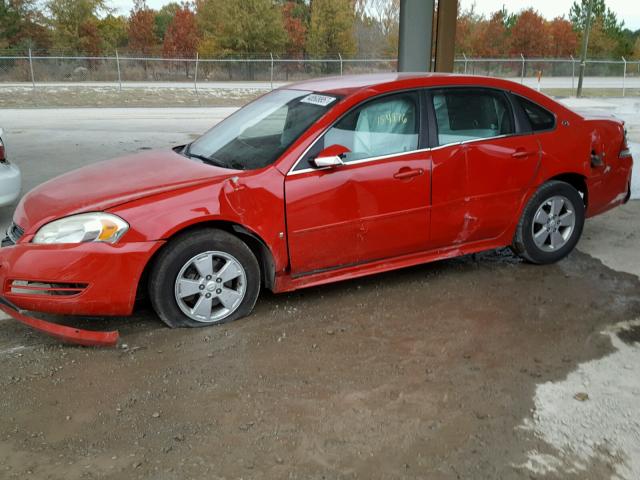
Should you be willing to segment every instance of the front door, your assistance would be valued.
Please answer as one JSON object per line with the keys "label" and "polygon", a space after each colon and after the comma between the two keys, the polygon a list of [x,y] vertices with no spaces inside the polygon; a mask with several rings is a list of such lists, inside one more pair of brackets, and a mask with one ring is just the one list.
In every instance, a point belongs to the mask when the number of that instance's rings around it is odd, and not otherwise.
{"label": "front door", "polygon": [[294,275],[357,264],[425,250],[429,239],[430,157],[429,151],[421,151],[421,115],[420,98],[418,92],[403,92],[371,100],[350,111],[328,130],[311,151],[316,153],[323,148],[339,144],[351,151],[343,157],[344,165],[325,169],[313,168],[313,152],[302,159],[286,177],[286,215],[291,268]]}

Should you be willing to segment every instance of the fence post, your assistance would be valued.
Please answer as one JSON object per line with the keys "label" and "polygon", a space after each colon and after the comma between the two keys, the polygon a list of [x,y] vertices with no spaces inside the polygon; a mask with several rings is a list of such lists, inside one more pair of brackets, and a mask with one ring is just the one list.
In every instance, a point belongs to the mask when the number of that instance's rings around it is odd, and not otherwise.
{"label": "fence post", "polygon": [[117,49],[115,51],[116,56],[117,70],[118,75],[119,91],[122,91],[121,72],[119,60],[119,57]]}
{"label": "fence post", "polygon": [[525,58],[522,53],[520,55],[522,60],[521,77],[521,84],[525,83],[524,82],[525,70]]}
{"label": "fence post", "polygon": [[573,56],[571,55],[570,55],[572,70],[572,85],[571,89],[573,95],[574,92],[575,86],[575,61]]}
{"label": "fence post", "polygon": [[624,63],[623,75],[622,86],[622,96],[625,97],[625,86],[626,76],[627,66],[627,62],[624,56],[621,57]]}
{"label": "fence post", "polygon": [[463,53],[464,63],[464,74],[467,74],[467,64],[468,60],[465,53]]}
{"label": "fence post", "polygon": [[35,91],[36,88],[35,83],[34,72],[33,68],[32,55],[32,51],[30,47],[28,51],[29,55],[29,60],[30,72],[33,89]]}
{"label": "fence post", "polygon": [[274,60],[273,55],[270,51],[270,80],[271,90],[273,90],[273,85],[274,67]]}
{"label": "fence post", "polygon": [[343,76],[343,60],[341,55],[339,51],[338,53],[340,64],[340,76]]}
{"label": "fence post", "polygon": [[198,73],[199,57],[199,52],[196,51],[196,56],[194,74],[194,88],[196,95],[198,95],[197,80]]}

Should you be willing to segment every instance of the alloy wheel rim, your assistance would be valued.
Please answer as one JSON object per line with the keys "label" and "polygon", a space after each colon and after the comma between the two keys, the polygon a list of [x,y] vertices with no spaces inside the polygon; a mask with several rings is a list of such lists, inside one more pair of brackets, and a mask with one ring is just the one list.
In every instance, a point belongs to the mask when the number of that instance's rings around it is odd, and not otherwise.
{"label": "alloy wheel rim", "polygon": [[245,270],[237,259],[228,253],[219,251],[208,251],[199,254],[188,260],[180,270],[176,278],[174,292],[177,304],[182,312],[194,321],[204,323],[216,323],[226,318],[238,309],[246,293],[247,283]]}
{"label": "alloy wheel rim", "polygon": [[545,252],[553,252],[557,251],[566,245],[574,232],[576,223],[576,216],[574,207],[571,201],[565,196],[557,195],[549,198],[542,203],[538,208],[533,218],[532,227],[532,233],[534,242],[537,248]]}

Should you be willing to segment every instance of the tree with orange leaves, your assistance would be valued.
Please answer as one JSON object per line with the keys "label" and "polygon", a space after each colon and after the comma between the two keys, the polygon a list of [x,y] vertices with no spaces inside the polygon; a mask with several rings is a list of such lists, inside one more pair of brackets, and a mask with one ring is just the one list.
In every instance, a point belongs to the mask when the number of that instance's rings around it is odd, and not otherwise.
{"label": "tree with orange leaves", "polygon": [[154,25],[155,15],[153,10],[148,7],[145,0],[135,0],[134,7],[131,11],[129,21],[128,29],[129,45],[129,49],[135,53],[140,54],[147,55],[151,54],[157,44],[157,39],[154,32]]}
{"label": "tree with orange leaves", "polygon": [[300,3],[293,1],[286,1],[282,7],[283,24],[286,34],[286,38],[285,49],[286,53],[289,58],[302,58],[304,53],[304,47],[307,30],[307,26],[304,18],[309,15],[308,8],[304,3]]}
{"label": "tree with orange leaves", "polygon": [[163,46],[163,56],[168,57],[194,58],[197,50],[199,38],[195,15],[187,3],[177,10],[173,19],[166,30]]}
{"label": "tree with orange leaves", "polygon": [[522,54],[526,57],[542,57],[548,54],[547,48],[549,44],[549,37],[545,19],[532,7],[521,12],[517,17],[511,30],[510,43],[510,49],[512,54]]}
{"label": "tree with orange leaves", "polygon": [[547,54],[555,58],[568,57],[576,52],[578,42],[578,38],[574,30],[571,22],[562,17],[557,17],[548,23],[548,27],[550,42]]}
{"label": "tree with orange leaves", "polygon": [[475,53],[483,57],[495,57],[504,55],[505,48],[507,37],[507,31],[505,25],[505,13],[502,11],[497,11],[492,14],[489,20],[480,22],[477,28],[476,37],[477,46]]}
{"label": "tree with orange leaves", "polygon": [[[163,57],[194,58],[196,54],[198,46],[199,38],[195,15],[188,4],[183,4],[176,12],[172,21],[169,25],[165,34],[163,46]],[[189,68],[190,62],[185,61],[185,74],[189,77]]]}

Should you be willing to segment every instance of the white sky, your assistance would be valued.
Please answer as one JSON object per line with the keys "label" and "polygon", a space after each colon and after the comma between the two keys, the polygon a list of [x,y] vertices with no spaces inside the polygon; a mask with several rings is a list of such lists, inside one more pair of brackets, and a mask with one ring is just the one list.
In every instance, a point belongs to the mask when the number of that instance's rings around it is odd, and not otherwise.
{"label": "white sky", "polygon": [[[504,4],[510,12],[517,12],[532,6],[548,19],[563,15],[567,18],[573,0],[513,0],[509,1],[503,0],[459,0],[461,7],[465,9],[470,7],[474,2],[478,13],[488,14],[501,9]],[[616,13],[619,19],[624,20],[626,27],[632,30],[640,29],[640,0],[606,0],[606,4]],[[133,5],[133,0],[110,0],[109,4],[116,8],[120,14],[127,14]],[[150,8],[158,9],[171,0],[146,0]]]}
{"label": "white sky", "polygon": [[[516,12],[533,6],[540,14],[549,19],[564,15],[567,19],[572,4],[574,0],[513,0],[509,1],[501,0],[459,0],[462,9],[466,9],[475,3],[476,12],[484,14],[488,14],[501,9],[504,4],[509,12]],[[634,31],[640,29],[640,0],[606,0],[606,4],[617,16],[619,20],[623,20],[626,27]]]}

